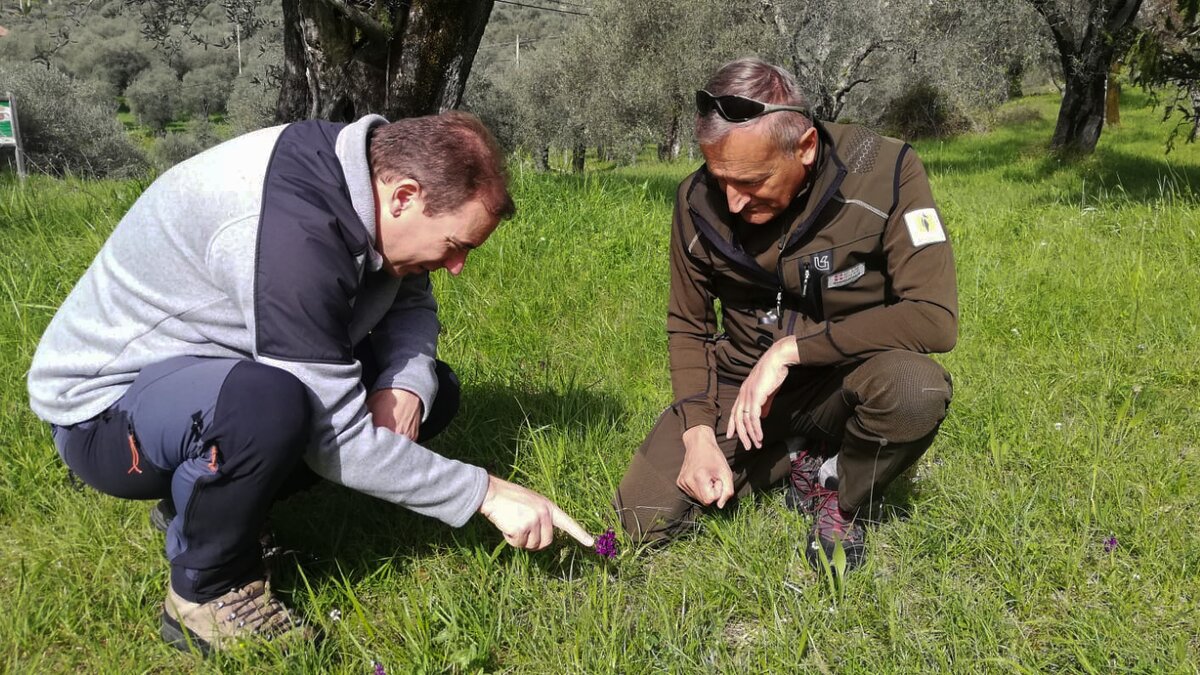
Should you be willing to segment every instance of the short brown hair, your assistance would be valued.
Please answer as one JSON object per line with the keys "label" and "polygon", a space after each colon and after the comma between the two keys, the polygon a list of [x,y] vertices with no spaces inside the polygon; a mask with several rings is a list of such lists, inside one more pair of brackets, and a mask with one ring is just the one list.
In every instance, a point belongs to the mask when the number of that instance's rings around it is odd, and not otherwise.
{"label": "short brown hair", "polygon": [[375,127],[369,136],[368,155],[372,178],[386,182],[406,177],[417,182],[425,194],[426,214],[432,216],[459,209],[470,200],[479,199],[490,213],[502,220],[514,215],[516,209],[508,189],[508,180],[503,153],[489,130],[473,115],[460,111],[449,111],[442,114],[402,119]]}
{"label": "short brown hair", "polygon": [[[724,65],[712,76],[705,89],[714,96],[737,95],[768,103],[808,108],[808,104],[795,79],[788,71],[756,58],[743,58]],[[805,132],[813,125],[812,120],[799,113],[791,112],[779,112],[761,116],[745,122],[736,123],[725,121],[714,111],[705,116],[696,116],[696,138],[702,146],[717,142],[735,128],[758,126],[767,129],[777,148],[792,156]]]}

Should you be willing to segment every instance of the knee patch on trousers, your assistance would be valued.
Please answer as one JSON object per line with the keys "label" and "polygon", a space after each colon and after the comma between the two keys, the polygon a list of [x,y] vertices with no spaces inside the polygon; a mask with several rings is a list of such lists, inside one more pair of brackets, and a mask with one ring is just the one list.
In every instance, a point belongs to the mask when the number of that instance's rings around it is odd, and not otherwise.
{"label": "knee patch on trousers", "polygon": [[247,361],[236,365],[230,372],[221,389],[217,404],[216,424],[222,428],[223,434],[246,440],[252,439],[257,452],[301,453],[305,449],[311,425],[312,407],[308,389],[299,379],[286,371],[259,363]]}
{"label": "knee patch on trousers", "polygon": [[873,436],[884,438],[892,442],[911,442],[923,438],[938,428],[945,417],[952,395],[951,378],[944,368],[927,356],[911,352],[891,351],[873,357],[846,379],[846,388],[858,397],[856,416],[863,429]]}

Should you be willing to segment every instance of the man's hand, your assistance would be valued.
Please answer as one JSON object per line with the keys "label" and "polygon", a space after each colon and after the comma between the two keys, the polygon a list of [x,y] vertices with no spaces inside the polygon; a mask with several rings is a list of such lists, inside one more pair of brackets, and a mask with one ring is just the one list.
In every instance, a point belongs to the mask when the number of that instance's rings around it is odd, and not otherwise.
{"label": "man's hand", "polygon": [[381,389],[371,393],[367,400],[367,406],[375,426],[387,428],[398,434],[406,436],[413,441],[417,441],[423,410],[423,404],[417,395],[409,391],[401,389]]}
{"label": "man's hand", "polygon": [[586,547],[594,546],[594,538],[575,521],[550,500],[534,491],[496,477],[489,475],[488,491],[479,510],[503,534],[506,541],[512,546],[532,550],[540,550],[550,545],[554,537],[554,527],[562,530]]}
{"label": "man's hand", "polygon": [[762,448],[763,435],[761,420],[768,414],[775,394],[788,375],[789,367],[799,362],[795,337],[787,337],[777,342],[761,357],[741,386],[738,396],[729,414],[725,438],[732,439],[736,433],[745,449]]}
{"label": "man's hand", "polygon": [[728,463],[717,443],[715,432],[710,426],[700,425],[688,429],[683,436],[685,451],[684,461],[677,479],[677,486],[687,494],[700,503],[706,506],[715,502],[718,508],[723,508],[729,499],[734,496],[733,476]]}

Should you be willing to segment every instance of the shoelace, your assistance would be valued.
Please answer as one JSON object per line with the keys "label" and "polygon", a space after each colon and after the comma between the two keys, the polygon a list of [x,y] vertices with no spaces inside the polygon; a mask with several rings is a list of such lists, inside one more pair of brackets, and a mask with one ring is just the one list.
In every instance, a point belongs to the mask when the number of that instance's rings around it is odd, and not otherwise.
{"label": "shoelace", "polygon": [[232,599],[220,600],[216,603],[218,621],[233,623],[239,628],[249,628],[252,633],[272,636],[285,632],[296,623],[285,606],[281,602],[267,594],[264,584],[251,584],[239,589],[234,589]]}
{"label": "shoelace", "polygon": [[818,529],[822,531],[832,531],[843,536],[852,530],[853,519],[847,519],[840,510],[837,491],[818,487],[812,495],[817,504],[814,509]]}
{"label": "shoelace", "polygon": [[806,493],[811,492],[817,485],[817,477],[821,464],[820,458],[806,453],[793,460],[791,467],[791,483]]}

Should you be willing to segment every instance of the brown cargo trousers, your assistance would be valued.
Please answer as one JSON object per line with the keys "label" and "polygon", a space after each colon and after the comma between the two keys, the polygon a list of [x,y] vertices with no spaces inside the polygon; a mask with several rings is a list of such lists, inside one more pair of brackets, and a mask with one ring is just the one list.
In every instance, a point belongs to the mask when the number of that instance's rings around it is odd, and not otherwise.
{"label": "brown cargo trousers", "polygon": [[[778,485],[791,472],[787,439],[803,435],[809,448],[824,443],[832,452],[838,451],[839,502],[844,512],[855,513],[880,497],[886,487],[929,448],[946,414],[952,395],[951,378],[944,368],[927,356],[907,351],[888,351],[856,363],[830,368],[794,367],[776,395],[767,417],[763,419],[763,448],[747,450],[737,438],[725,439],[726,413],[737,399],[740,383],[718,378],[717,441],[732,470],[736,496]],[[681,421],[673,407],[666,409],[633,458],[613,501],[623,526],[634,540],[649,543],[670,539],[692,528],[702,506],[675,485],[685,454]]]}

